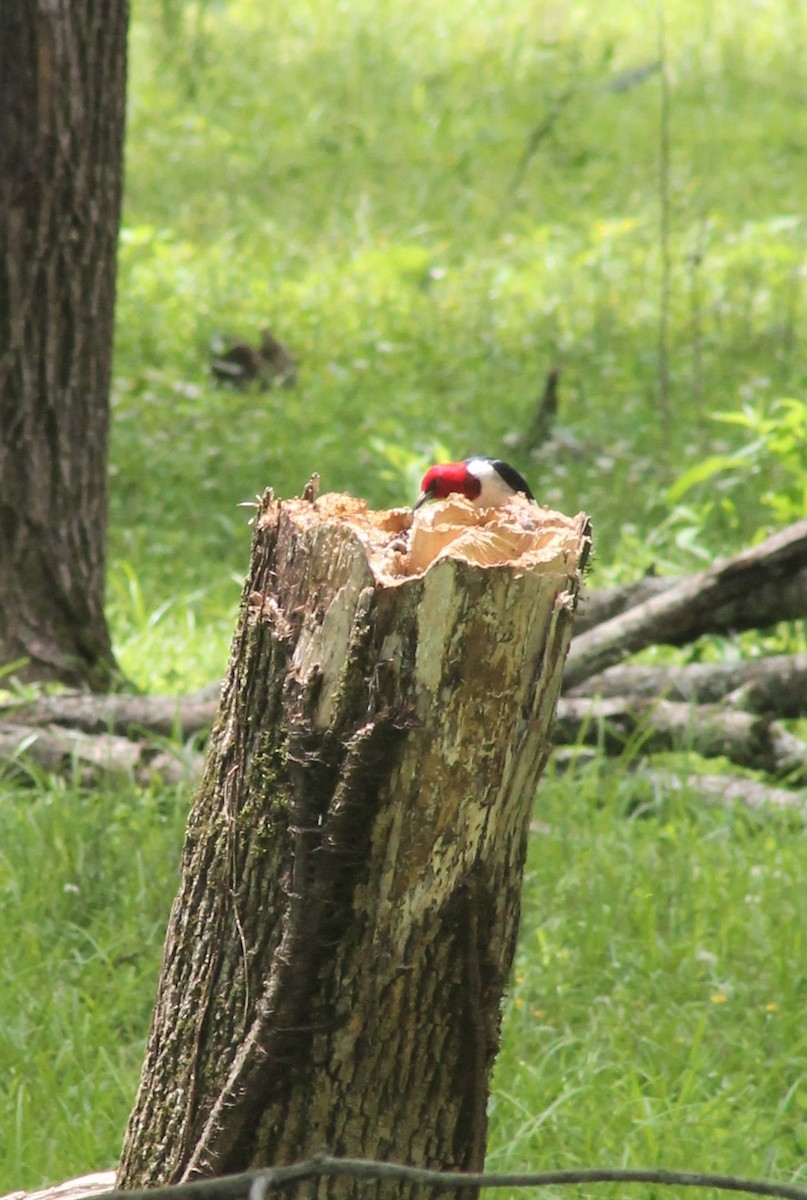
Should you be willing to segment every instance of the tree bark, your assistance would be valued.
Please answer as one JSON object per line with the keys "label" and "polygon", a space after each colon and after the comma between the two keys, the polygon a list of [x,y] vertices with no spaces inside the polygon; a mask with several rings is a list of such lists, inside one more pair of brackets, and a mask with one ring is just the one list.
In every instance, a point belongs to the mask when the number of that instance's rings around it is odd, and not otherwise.
{"label": "tree bark", "polygon": [[[138,1099],[127,1130],[119,1179],[128,1188],[294,1161],[326,1144],[332,1152],[466,1170],[482,1167],[485,1148],[488,1080],[498,1043],[500,1002],[514,952],[523,862],[534,790],[550,748],[550,732],[588,537],[587,521],[545,514],[523,500],[480,515],[462,500],[435,505],[413,525],[408,509],[373,515],[351,498],[327,496],[318,501],[263,502],[257,525],[251,568],[202,784],[189,821],[179,893],[174,905]],[[318,1195],[357,1196],[360,1184],[321,1183]],[[377,1194],[399,1197],[422,1192],[384,1185]]]}
{"label": "tree bark", "polygon": [[103,610],[107,513],[107,440],[116,257],[122,182],[127,4],[92,0],[16,1],[0,4],[0,77],[4,84],[0,113],[0,593],[0,664],[17,663],[17,677],[105,688],[115,667]]}

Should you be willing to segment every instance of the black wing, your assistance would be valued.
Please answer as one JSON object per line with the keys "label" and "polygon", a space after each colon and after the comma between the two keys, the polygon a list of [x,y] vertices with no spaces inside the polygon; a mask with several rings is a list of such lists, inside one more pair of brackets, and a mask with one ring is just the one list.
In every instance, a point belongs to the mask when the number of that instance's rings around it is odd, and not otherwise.
{"label": "black wing", "polygon": [[490,459],[489,461],[509,486],[516,492],[523,492],[529,500],[534,501],[535,498],[529,486],[521,474],[510,465],[502,460],[494,459]]}

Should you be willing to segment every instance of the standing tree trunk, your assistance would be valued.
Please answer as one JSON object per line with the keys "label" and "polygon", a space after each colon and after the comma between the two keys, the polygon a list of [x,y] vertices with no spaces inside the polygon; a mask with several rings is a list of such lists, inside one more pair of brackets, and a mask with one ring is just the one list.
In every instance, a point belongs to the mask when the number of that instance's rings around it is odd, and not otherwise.
{"label": "standing tree trunk", "polygon": [[[571,520],[520,500],[479,514],[463,500],[435,505],[413,525],[408,509],[374,514],[349,497],[327,496],[318,501],[263,502],[258,518],[251,568],[202,784],[189,820],[179,893],[174,904],[140,1090],[126,1136],[120,1172],[122,1186],[142,1186],[293,1161],[327,1145],[332,1152],[459,1169],[483,1167],[488,1081],[498,1044],[501,997],[510,971],[518,925],[521,879],[534,790],[545,761],[589,531],[584,516]],[[321,1184],[322,1194],[354,1195],[359,1185]],[[379,1192],[397,1198],[411,1193],[398,1185]]]}
{"label": "standing tree trunk", "polygon": [[120,216],[125,95],[127,3],[101,0],[9,0],[0,6],[0,430],[0,665],[19,661],[18,677],[104,688],[115,668],[103,610],[107,513],[107,441],[117,239]]}

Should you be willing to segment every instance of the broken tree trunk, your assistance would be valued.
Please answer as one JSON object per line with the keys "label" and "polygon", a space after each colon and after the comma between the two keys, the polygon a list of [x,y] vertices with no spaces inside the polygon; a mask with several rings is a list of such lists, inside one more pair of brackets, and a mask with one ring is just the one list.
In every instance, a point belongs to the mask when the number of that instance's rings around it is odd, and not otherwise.
{"label": "broken tree trunk", "polygon": [[[327,1145],[332,1152],[456,1169],[479,1169],[484,1161],[488,1081],[498,1042],[500,1001],[512,962],[524,855],[534,789],[550,749],[550,733],[589,534],[584,516],[571,520],[520,500],[479,514],[462,500],[436,504],[413,525],[409,510],[375,514],[347,496],[277,503],[267,495],[259,508],[251,568],[200,792],[189,819],[179,892],[173,908],[140,1089],[127,1132],[119,1178],[129,1188],[294,1161]],[[322,1183],[319,1194],[354,1195],[360,1185]],[[418,1195],[398,1185],[378,1188],[381,1195]]]}

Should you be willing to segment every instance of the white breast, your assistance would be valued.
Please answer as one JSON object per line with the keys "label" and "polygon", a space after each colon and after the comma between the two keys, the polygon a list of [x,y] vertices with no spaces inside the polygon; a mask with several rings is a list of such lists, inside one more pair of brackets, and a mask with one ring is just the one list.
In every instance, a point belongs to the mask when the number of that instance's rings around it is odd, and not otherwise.
{"label": "white breast", "polygon": [[471,459],[466,464],[468,472],[480,480],[481,488],[480,495],[471,502],[478,508],[498,506],[514,495],[512,488],[506,483],[491,464],[483,459]]}

